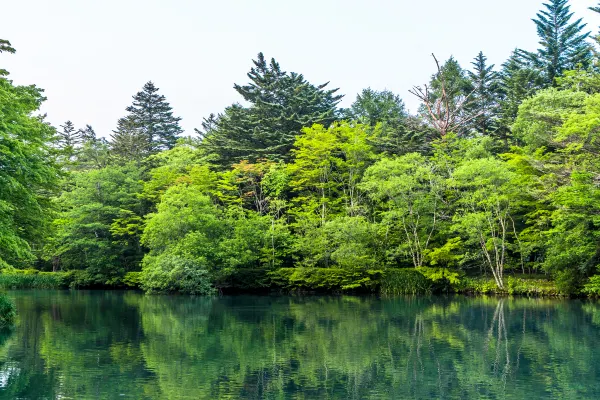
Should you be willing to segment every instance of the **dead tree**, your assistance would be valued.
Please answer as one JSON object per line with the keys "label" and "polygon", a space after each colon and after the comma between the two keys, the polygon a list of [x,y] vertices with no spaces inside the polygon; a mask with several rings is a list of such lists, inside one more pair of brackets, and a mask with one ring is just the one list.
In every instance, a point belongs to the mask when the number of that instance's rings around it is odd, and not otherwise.
{"label": "dead tree", "polygon": [[465,110],[472,100],[472,95],[475,90],[465,96],[458,96],[452,99],[448,91],[448,84],[445,76],[436,57],[432,54],[437,67],[437,72],[436,76],[441,86],[439,96],[434,96],[430,87],[426,83],[423,87],[419,86],[415,86],[409,92],[419,98],[425,107],[427,112],[427,117],[433,127],[440,135],[443,139],[450,132],[458,133],[472,120],[481,115],[484,111],[477,111],[473,113],[466,113]]}

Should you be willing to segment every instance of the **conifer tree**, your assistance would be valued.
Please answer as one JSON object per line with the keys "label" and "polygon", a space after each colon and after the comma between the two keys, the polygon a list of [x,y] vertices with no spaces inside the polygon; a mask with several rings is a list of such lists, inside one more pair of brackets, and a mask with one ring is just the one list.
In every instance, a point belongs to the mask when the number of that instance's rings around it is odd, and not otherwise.
{"label": "conifer tree", "polygon": [[140,161],[150,154],[151,144],[149,137],[142,131],[133,115],[118,119],[117,129],[112,132],[111,139],[110,148],[113,155],[122,162],[133,161]]}
{"label": "conifer tree", "polygon": [[64,123],[64,125],[59,126],[63,129],[57,132],[57,143],[65,162],[70,163],[74,161],[74,158],[83,141],[80,130],[77,130],[72,122],[69,120]]}
{"label": "conifer tree", "polygon": [[296,136],[300,134],[302,128],[318,122],[327,126],[337,119],[337,105],[343,96],[336,94],[337,89],[326,89],[327,84],[315,85],[308,82],[301,74],[282,71],[280,65],[272,58],[269,64],[261,52],[247,76],[251,81],[245,85],[234,85],[234,89],[251,105],[247,108],[239,104],[235,104],[227,108],[223,114],[204,119],[203,130],[199,132],[203,138],[203,147],[216,156],[216,163],[224,167],[245,159],[252,161],[260,159],[283,160],[288,158]]}
{"label": "conifer tree", "polygon": [[499,88],[498,73],[494,71],[494,65],[487,65],[487,59],[481,51],[472,63],[473,70],[467,72],[469,78],[473,87],[471,107],[471,111],[474,115],[473,119],[470,123],[472,129],[477,133],[483,135],[490,135],[497,129],[498,107],[497,97]]}
{"label": "conifer tree", "polygon": [[568,4],[568,0],[551,0],[544,4],[545,9],[540,11],[534,21],[536,25],[541,47],[535,53],[519,49],[519,55],[534,67],[542,72],[548,86],[555,84],[555,78],[561,75],[564,71],[574,69],[578,67],[587,68],[592,64],[592,54],[591,47],[587,42],[590,32],[583,31],[586,26],[580,18],[572,22],[573,15]]}
{"label": "conifer tree", "polygon": [[[146,142],[145,151],[153,153],[174,147],[179,137],[183,131],[179,124],[180,118],[173,115],[172,107],[166,100],[165,96],[158,93],[159,89],[151,82],[147,82],[141,91],[134,96],[132,105],[126,109],[129,113],[125,120],[118,122],[121,124],[126,123],[128,135],[135,133],[144,136],[144,139],[140,138],[134,140],[138,143]],[[117,127],[119,132],[122,127]],[[136,129],[131,129],[134,125]]]}

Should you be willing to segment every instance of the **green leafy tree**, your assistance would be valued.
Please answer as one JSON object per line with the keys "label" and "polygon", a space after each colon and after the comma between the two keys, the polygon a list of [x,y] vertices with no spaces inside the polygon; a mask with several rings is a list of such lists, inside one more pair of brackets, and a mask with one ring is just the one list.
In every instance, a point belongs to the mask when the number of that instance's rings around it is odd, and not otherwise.
{"label": "green leafy tree", "polygon": [[425,266],[427,254],[430,250],[439,231],[443,206],[444,179],[437,171],[434,164],[423,156],[415,153],[411,153],[394,159],[384,159],[378,162],[366,171],[362,186],[366,190],[376,206],[383,224],[390,233],[397,238],[397,248],[389,250],[390,259],[399,258],[408,255],[412,262],[413,266],[419,268]]}
{"label": "green leafy tree", "polygon": [[51,253],[58,259],[62,270],[86,270],[88,284],[118,284],[126,273],[137,269],[143,253],[139,241],[143,225],[141,217],[143,210],[139,197],[142,187],[139,168],[131,164],[121,166],[111,166],[101,169],[73,173],[73,187],[63,193],[59,199],[60,212],[55,222],[56,236]]}
{"label": "green leafy tree", "polygon": [[505,288],[504,271],[510,260],[511,253],[519,251],[518,244],[518,233],[516,229],[515,216],[522,212],[523,200],[526,195],[527,183],[504,162],[493,158],[482,158],[465,162],[454,171],[448,184],[455,189],[457,205],[453,228],[464,237],[465,241],[479,247],[482,260],[488,271],[492,273],[497,287],[501,289]]}
{"label": "green leafy tree", "polygon": [[[35,254],[41,246],[49,225],[52,208],[49,199],[54,193],[58,180],[58,173],[53,152],[50,146],[56,131],[40,117],[35,115],[44,99],[41,89],[31,86],[15,86],[7,78],[0,77],[0,266],[29,267],[35,260]],[[9,43],[5,41],[1,43],[4,51],[12,52]]]}

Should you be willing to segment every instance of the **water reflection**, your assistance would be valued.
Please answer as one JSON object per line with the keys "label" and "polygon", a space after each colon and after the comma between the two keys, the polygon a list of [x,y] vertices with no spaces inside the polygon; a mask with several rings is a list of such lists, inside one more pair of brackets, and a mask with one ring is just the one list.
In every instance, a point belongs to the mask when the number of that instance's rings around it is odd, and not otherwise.
{"label": "water reflection", "polygon": [[19,311],[18,327],[11,334],[0,334],[0,398],[56,398],[265,399],[353,399],[376,398],[412,399],[435,398],[447,399],[548,398],[596,398],[600,397],[599,349],[600,306],[592,302],[527,299],[444,297],[383,299],[348,297],[237,297],[205,298],[146,296],[129,292],[11,292]]}

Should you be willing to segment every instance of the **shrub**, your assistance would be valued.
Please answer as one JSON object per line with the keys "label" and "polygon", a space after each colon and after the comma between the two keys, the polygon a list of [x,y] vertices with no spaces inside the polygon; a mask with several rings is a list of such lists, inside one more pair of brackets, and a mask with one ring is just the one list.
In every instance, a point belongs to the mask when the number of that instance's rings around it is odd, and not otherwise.
{"label": "shrub", "polygon": [[591,297],[600,297],[600,275],[595,275],[591,277],[590,277],[587,284],[585,284],[582,290],[583,293]]}
{"label": "shrub", "polygon": [[141,276],[142,288],[148,292],[153,293],[162,293],[177,292],[185,294],[206,295],[215,293],[212,285],[210,275],[204,266],[197,260],[186,258],[179,256],[165,254],[157,257],[146,257],[145,264]]}
{"label": "shrub", "polygon": [[282,268],[269,273],[271,280],[272,286],[288,290],[325,291],[359,291],[372,290],[377,284],[381,275],[382,271],[376,270],[349,270],[337,268]]}
{"label": "shrub", "polygon": [[16,307],[13,301],[5,294],[0,294],[0,328],[6,328],[10,327],[14,324],[16,317]]}
{"label": "shrub", "polygon": [[430,294],[434,288],[432,282],[421,273],[415,269],[386,269],[381,277],[380,292],[385,295]]}

